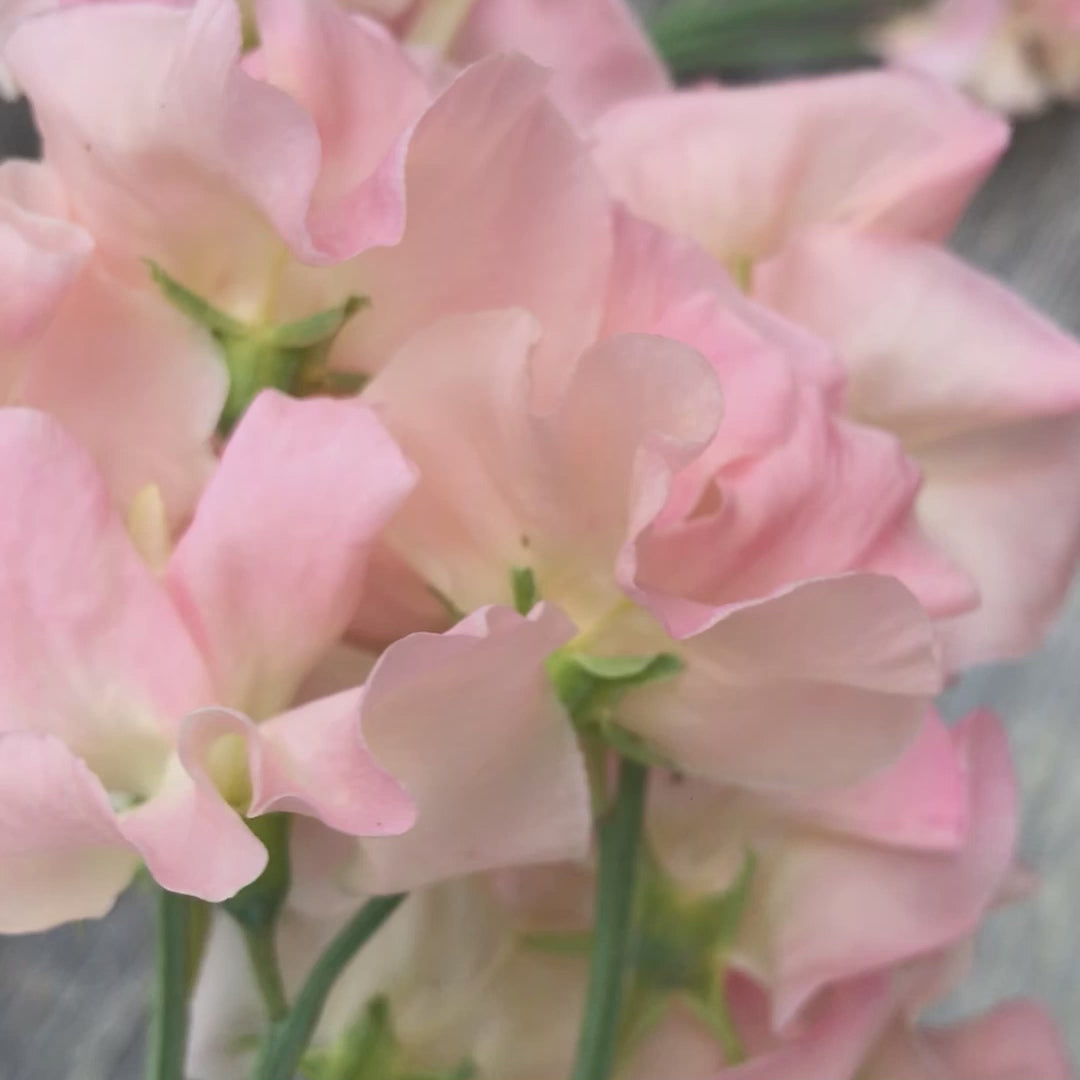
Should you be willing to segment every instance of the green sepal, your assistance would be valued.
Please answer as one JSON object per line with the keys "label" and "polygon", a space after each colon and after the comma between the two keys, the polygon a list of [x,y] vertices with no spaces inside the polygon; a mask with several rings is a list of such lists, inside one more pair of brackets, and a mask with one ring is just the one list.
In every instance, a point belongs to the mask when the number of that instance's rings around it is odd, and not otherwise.
{"label": "green sepal", "polygon": [[539,600],[539,594],[533,570],[528,567],[512,568],[510,574],[513,603],[516,611],[523,616],[527,616]]}
{"label": "green sepal", "polygon": [[221,311],[202,297],[187,288],[173,278],[158,264],[152,260],[144,260],[153,280],[168,301],[182,313],[209,330],[216,336],[241,336],[248,331],[244,323]]}
{"label": "green sepal", "polygon": [[524,947],[536,952],[552,955],[585,957],[589,955],[592,947],[593,935],[591,931],[569,932],[543,931],[535,931],[520,935],[519,940]]}
{"label": "green sepal", "polygon": [[337,1043],[328,1048],[307,1051],[302,1061],[301,1072],[305,1080],[470,1080],[476,1074],[472,1063],[464,1062],[449,1070],[430,1071],[413,1069],[403,1064],[403,1052],[395,1032],[388,998],[380,995],[371,1000],[358,1021],[351,1026]]}
{"label": "green sepal", "polygon": [[370,305],[369,298],[351,294],[343,303],[296,321],[272,327],[261,334],[261,339],[268,345],[285,349],[305,349],[325,342],[335,336],[352,316]]}
{"label": "green sepal", "polygon": [[623,756],[642,764],[674,770],[672,762],[649,745],[646,741],[616,722],[617,706],[623,695],[633,689],[655,681],[672,677],[683,671],[684,663],[677,655],[669,653],[619,656],[598,656],[565,650],[555,653],[547,662],[549,677],[560,699],[584,739],[598,741],[616,750]]}
{"label": "green sepal", "polygon": [[358,373],[330,371],[327,367],[330,350],[337,335],[352,316],[369,304],[367,298],[351,295],[340,304],[295,321],[274,326],[248,325],[223,312],[173,278],[156,263],[146,260],[151,276],[166,298],[181,312],[210,331],[220,346],[229,377],[229,388],[218,426],[221,435],[228,435],[256,396],[263,390],[271,388],[298,397],[320,394],[354,395],[367,383],[367,376]]}

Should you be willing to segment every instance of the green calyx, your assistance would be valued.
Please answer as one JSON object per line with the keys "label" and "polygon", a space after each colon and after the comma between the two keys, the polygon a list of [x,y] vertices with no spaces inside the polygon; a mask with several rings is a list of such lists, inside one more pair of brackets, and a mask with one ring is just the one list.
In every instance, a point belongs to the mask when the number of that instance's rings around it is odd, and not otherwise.
{"label": "green calyx", "polygon": [[[645,857],[640,868],[628,963],[629,978],[627,999],[619,1042],[625,1051],[637,1044],[664,1016],[674,1000],[682,1000],[715,1035],[730,1065],[743,1060],[739,1036],[729,1013],[724,992],[726,960],[742,923],[756,870],[756,859],[748,852],[738,876],[727,891],[700,897],[686,897],[653,857]],[[540,932],[523,935],[522,942],[528,948],[551,955],[587,957],[592,949],[592,931],[572,932]]]}
{"label": "green calyx", "polygon": [[679,657],[670,653],[618,656],[598,656],[582,653],[570,648],[559,651],[549,658],[547,666],[549,677],[559,697],[582,737],[589,743],[599,742],[616,750],[623,756],[645,765],[673,768],[672,764],[637,735],[617,722],[618,705],[626,693],[652,682],[673,677],[682,671],[684,665]]}
{"label": "green calyx", "polygon": [[414,1069],[405,1063],[405,1056],[394,1029],[389,1002],[383,995],[371,1000],[357,1022],[332,1047],[309,1051],[304,1057],[300,1071],[305,1080],[468,1080],[475,1075],[475,1068],[467,1061],[449,1070],[426,1071]]}
{"label": "green calyx", "polygon": [[297,397],[319,394],[353,394],[362,389],[366,379],[362,374],[330,371],[327,366],[330,349],[337,335],[352,316],[369,304],[366,298],[352,295],[340,304],[293,322],[267,326],[245,323],[223,312],[172,278],[158,264],[147,262],[151,275],[165,297],[180,311],[209,330],[219,345],[229,374],[229,390],[218,425],[221,435],[228,435],[259,391],[272,388]]}

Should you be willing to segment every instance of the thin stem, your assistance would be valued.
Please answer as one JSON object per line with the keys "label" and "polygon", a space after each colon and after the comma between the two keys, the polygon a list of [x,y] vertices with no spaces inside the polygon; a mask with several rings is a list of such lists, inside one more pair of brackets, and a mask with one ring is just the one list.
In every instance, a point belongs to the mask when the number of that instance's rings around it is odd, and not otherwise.
{"label": "thin stem", "polygon": [[264,1043],[253,1073],[253,1080],[292,1080],[314,1033],[327,999],[336,981],[350,961],[392,914],[405,898],[404,893],[372,899],[338,933],[320,956],[296,998],[292,1007],[281,1020],[273,1024]]}
{"label": "thin stem", "polygon": [[647,782],[647,766],[623,757],[620,763],[618,784],[613,804],[597,823],[598,855],[596,914],[591,964],[585,1009],[572,1080],[608,1080],[614,1064],[627,965],[636,872],[639,859]]}
{"label": "thin stem", "polygon": [[198,901],[159,888],[156,944],[157,956],[146,1080],[182,1080],[186,1050],[188,999],[192,968],[191,945],[192,940],[193,910]]}
{"label": "thin stem", "polygon": [[280,1021],[288,1011],[287,999],[278,959],[273,926],[260,928],[244,928],[244,937],[252,969],[269,1017],[272,1022]]}

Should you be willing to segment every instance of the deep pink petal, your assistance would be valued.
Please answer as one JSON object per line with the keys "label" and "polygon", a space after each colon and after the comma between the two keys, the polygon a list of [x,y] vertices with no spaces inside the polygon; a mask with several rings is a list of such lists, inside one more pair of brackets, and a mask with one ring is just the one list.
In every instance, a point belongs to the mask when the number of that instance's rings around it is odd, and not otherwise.
{"label": "deep pink petal", "polygon": [[966,839],[970,825],[970,782],[965,755],[959,754],[950,733],[936,712],[930,711],[918,737],[899,761],[888,769],[849,788],[829,789],[787,797],[781,805],[802,820],[871,842],[927,850],[957,851]]}
{"label": "deep pink petal", "polygon": [[794,837],[761,872],[755,885],[760,898],[745,929],[748,951],[762,960],[774,987],[776,1024],[784,1025],[822,986],[941,948],[969,934],[992,903],[1013,861],[1016,838],[1016,789],[1006,737],[995,717],[975,712],[954,733],[959,752],[968,755],[973,787],[970,830],[962,850],[955,854],[913,852],[804,834]]}
{"label": "deep pink petal", "polygon": [[260,0],[257,6],[260,47],[257,57],[260,76],[304,107],[314,122],[320,139],[321,161],[308,222],[316,248],[328,256],[346,257],[373,245],[397,243],[405,227],[404,168],[409,133],[427,104],[428,94],[423,79],[402,48],[377,23],[349,15],[333,0]]}

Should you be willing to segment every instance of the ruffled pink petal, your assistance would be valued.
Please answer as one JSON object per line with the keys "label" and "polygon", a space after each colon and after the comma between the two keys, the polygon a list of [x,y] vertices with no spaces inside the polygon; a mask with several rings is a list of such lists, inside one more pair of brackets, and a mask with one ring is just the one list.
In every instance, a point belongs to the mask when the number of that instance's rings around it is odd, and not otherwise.
{"label": "ruffled pink petal", "polygon": [[167,582],[215,674],[216,700],[263,719],[287,706],[304,675],[345,630],[358,604],[369,547],[414,483],[413,471],[370,410],[358,402],[315,398],[299,401],[266,391],[254,401],[228,443],[220,465],[168,567]]}
{"label": "ruffled pink petal", "polygon": [[823,790],[785,797],[781,805],[804,821],[871,842],[924,850],[955,851],[963,845],[970,826],[970,783],[966,759],[958,750],[940,716],[931,710],[917,739],[900,759],[888,769],[849,788]]}
{"label": "ruffled pink petal", "polygon": [[260,0],[257,6],[260,47],[256,57],[259,76],[303,106],[315,123],[321,146],[321,166],[308,221],[315,247],[329,257],[347,257],[369,246],[398,243],[405,227],[405,159],[410,131],[428,103],[428,93],[422,78],[402,48],[380,26],[366,19],[351,16],[332,0]]}
{"label": "ruffled pink petal", "polygon": [[533,374],[542,361],[532,354],[537,326],[525,313],[512,311],[444,320],[413,338],[369,388],[366,394],[424,478],[392,526],[391,543],[425,578],[466,611],[500,596],[510,600],[510,569],[533,567],[542,595],[572,605],[574,616],[597,616],[618,599],[613,580],[615,564],[627,541],[657,515],[666,500],[672,472],[708,444],[719,418],[719,392],[706,361],[684,345],[638,334],[608,339],[584,354],[555,405],[537,407]]}
{"label": "ruffled pink petal", "polygon": [[[104,255],[133,276],[146,274],[136,260],[153,256],[186,285],[236,309],[253,310],[264,302],[284,242],[302,259],[318,262],[336,261],[363,248],[386,225],[348,214],[348,197],[335,200],[342,213],[335,230],[329,230],[330,203],[311,214],[322,163],[321,138],[311,117],[285,93],[246,74],[240,63],[240,12],[234,0],[199,0],[191,5],[147,3],[73,5],[21,24],[6,50],[14,75],[31,99],[50,160],[72,195],[74,216],[91,231]],[[383,212],[382,197],[357,197],[356,210]],[[265,276],[253,282],[253,268],[265,267]]]}
{"label": "ruffled pink petal", "polygon": [[48,324],[72,282],[79,274],[93,248],[93,240],[83,228],[64,219],[64,198],[57,179],[49,168],[41,164],[21,161],[8,161],[0,165],[0,275],[6,284],[0,299],[0,344],[6,351],[25,343]]}
{"label": "ruffled pink petal", "polygon": [[919,500],[920,517],[933,539],[976,580],[983,598],[979,610],[947,625],[944,638],[953,666],[1017,655],[1037,645],[1058,610],[1080,555],[1080,521],[1070,495],[1080,481],[1080,351],[1075,342],[998,285],[939,250],[828,231],[810,236],[787,252],[762,278],[765,298],[833,340],[852,371],[850,407],[858,417],[897,431],[920,461],[927,479]]}
{"label": "ruffled pink petal", "polygon": [[674,678],[637,689],[620,704],[620,719],[691,775],[744,787],[805,788],[850,784],[896,759],[919,731],[930,698],[942,687],[932,629],[914,597],[892,578],[859,574],[798,584],[768,599],[715,612],[713,625],[680,642],[686,670]]}
{"label": "ruffled pink petal", "polygon": [[740,603],[766,596],[802,579],[860,571],[899,577],[932,615],[947,616],[971,610],[978,597],[969,579],[921,535],[913,517],[920,475],[896,438],[835,416],[817,387],[794,387],[785,413],[789,426],[782,441],[752,458],[721,464],[709,479],[709,485],[694,512],[684,520],[657,527],[641,538],[635,553],[635,586],[652,597],[648,602],[679,637],[686,630],[671,620],[669,596],[707,605]]}
{"label": "ruffled pink petal", "polygon": [[743,1064],[721,1070],[713,1080],[855,1080],[865,1057],[889,1016],[894,1001],[886,978],[870,977],[846,984],[831,991],[811,1009],[804,1022],[788,1037],[763,1048]]}
{"label": "ruffled pink petal", "polygon": [[350,323],[336,341],[332,361],[341,368],[377,371],[409,335],[446,314],[518,306],[533,313],[543,328],[543,347],[554,377],[593,339],[598,324],[610,252],[609,199],[586,150],[545,95],[545,72],[521,57],[495,56],[474,65],[461,74],[423,116],[414,132],[406,161],[407,225],[401,244],[370,252],[339,272],[343,289],[371,295],[372,307]]}
{"label": "ruffled pink petal", "polygon": [[482,608],[444,635],[416,634],[395,643],[381,657],[366,685],[362,709],[363,735],[380,765],[397,778],[415,800],[419,811],[416,827],[402,837],[363,841],[352,874],[357,886],[374,892],[391,892],[486,869],[582,858],[588,850],[591,814],[583,765],[573,728],[550,686],[543,660],[573,635],[573,627],[558,610],[540,604],[527,619],[506,608]]}
{"label": "ruffled pink petal", "polygon": [[671,85],[664,66],[650,44],[628,3],[614,0],[477,0],[453,46],[452,56],[467,63],[493,52],[520,51],[554,72],[550,92],[553,99],[574,122],[585,126],[609,107],[625,99],[668,91]]}
{"label": "ruffled pink petal", "polygon": [[413,827],[417,810],[398,782],[379,767],[364,741],[360,728],[362,691],[358,688],[309,702],[258,725],[261,753],[252,774],[252,800],[249,813],[253,816],[273,811],[286,811],[315,817],[336,831],[359,836],[397,835]]}
{"label": "ruffled pink petal", "polygon": [[210,691],[203,661],[165,592],[133,548],[102,479],[90,458],[53,419],[31,410],[9,408],[0,412],[0,496],[6,509],[0,520],[0,730],[30,729],[55,734],[88,763],[109,790],[144,796],[154,789],[171,742],[174,719],[208,701]]}
{"label": "ruffled pink petal", "polygon": [[137,857],[121,838],[104,788],[94,774],[55,737],[22,732],[0,734],[0,881],[0,933],[31,933],[76,919],[104,916],[135,873]]}
{"label": "ruffled pink petal", "polygon": [[1046,1009],[1034,1002],[1016,1001],[1001,1005],[982,1017],[944,1029],[927,1029],[922,1036],[932,1050],[944,1063],[948,1080],[1064,1080],[1071,1080],[1074,1074],[1059,1028]]}
{"label": "ruffled pink petal", "polygon": [[947,946],[971,932],[993,900],[1013,861],[1016,838],[1016,789],[1006,737],[997,720],[987,713],[973,713],[954,733],[959,752],[968,757],[972,786],[971,827],[962,850],[954,855],[914,852],[794,833],[786,847],[762,867],[755,888],[761,890],[745,930],[744,947],[762,963],[774,988],[774,1015],[778,1026],[785,1025],[822,986]]}
{"label": "ruffled pink petal", "polygon": [[[257,737],[252,723],[245,718],[210,707],[187,715],[180,725],[177,753],[170,761],[160,787],[152,799],[123,815],[122,828],[126,837],[136,846],[154,879],[165,888],[216,903],[231,896],[260,875],[268,860],[266,851],[219,789],[219,784],[226,787],[225,795],[244,797],[244,752]],[[228,791],[229,782],[240,785],[238,791]]]}
{"label": "ruffled pink petal", "polygon": [[1002,152],[1009,132],[1005,123],[939,83],[896,72],[871,72],[775,83],[746,89],[705,89],[629,102],[612,109],[597,125],[597,160],[615,192],[636,214],[696,240],[727,264],[764,257],[781,248],[797,230],[811,223],[838,222],[896,234],[941,238],[951,230],[977,185]]}

